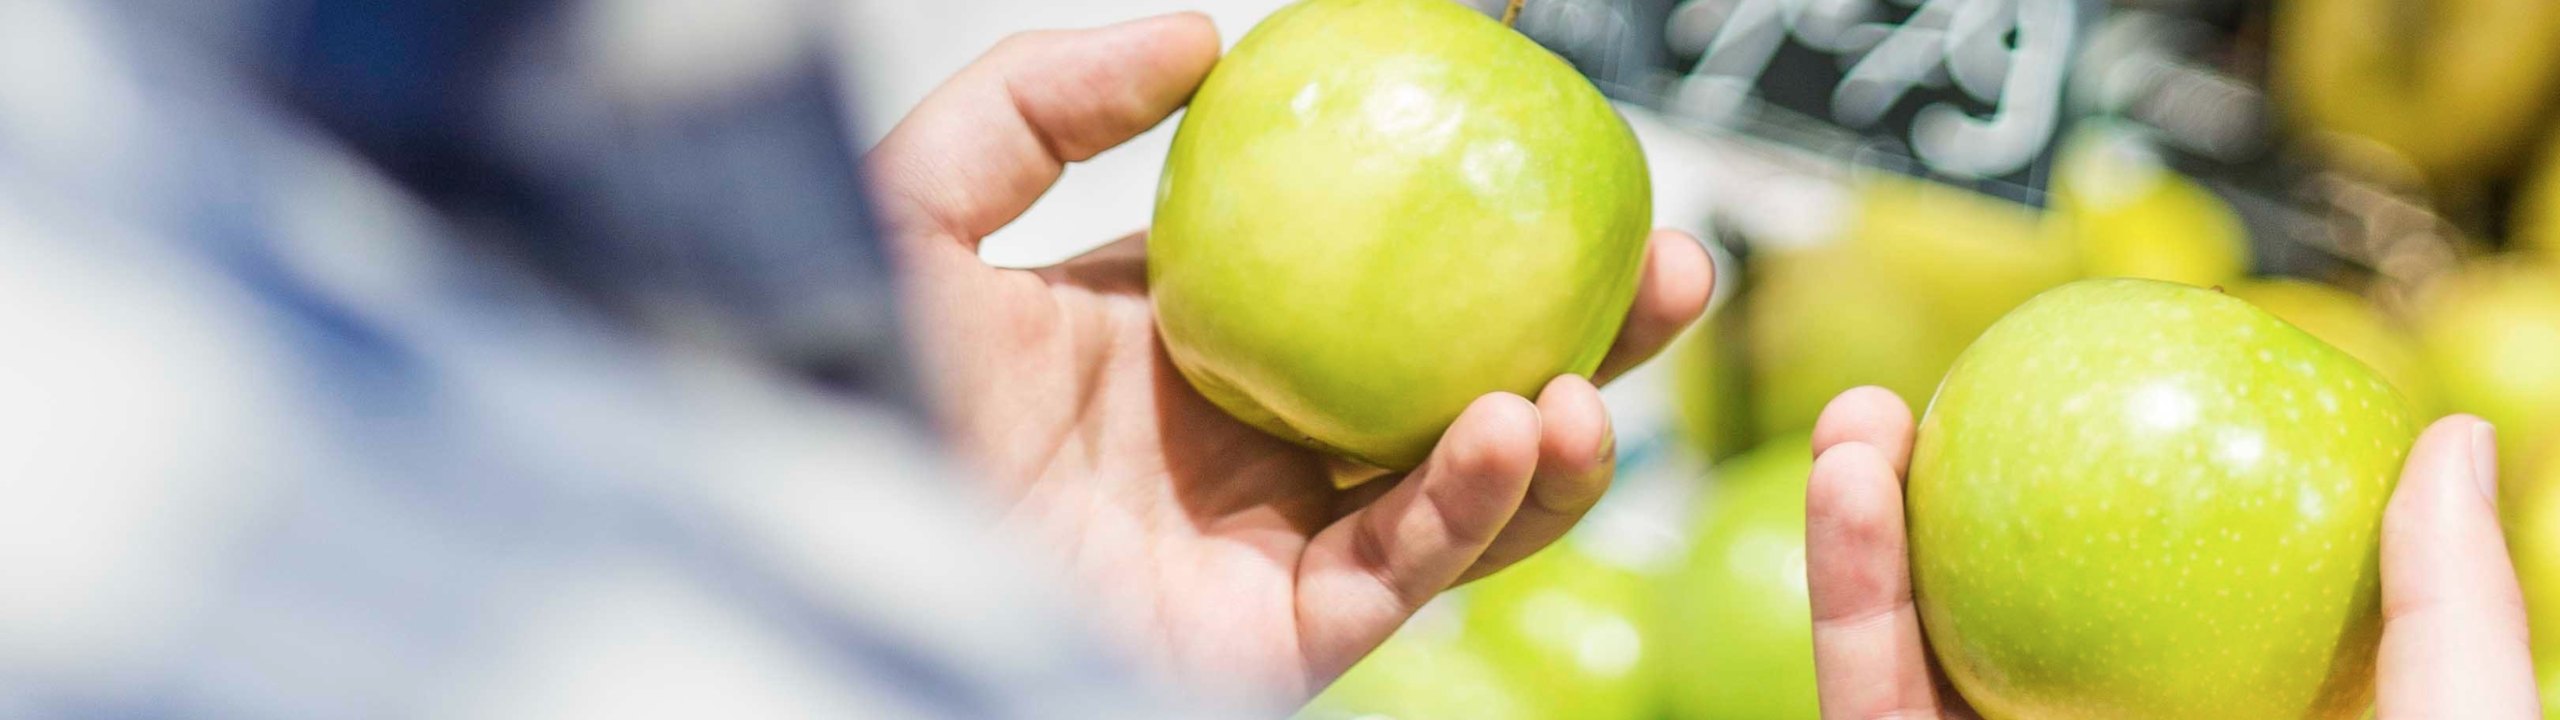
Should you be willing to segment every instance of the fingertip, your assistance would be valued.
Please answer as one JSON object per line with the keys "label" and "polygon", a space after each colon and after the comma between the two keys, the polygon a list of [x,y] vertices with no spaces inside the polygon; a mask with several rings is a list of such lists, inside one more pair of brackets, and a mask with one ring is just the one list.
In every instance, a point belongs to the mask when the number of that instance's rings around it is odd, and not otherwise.
{"label": "fingertip", "polygon": [[1637,288],[1617,338],[1593,378],[1603,384],[1653,356],[1703,313],[1713,291],[1713,268],[1702,246],[1683,232],[1659,229],[1649,237]]}
{"label": "fingertip", "polygon": [[1579,376],[1568,374],[1552,379],[1540,393],[1537,402],[1542,434],[1541,462],[1574,473],[1602,461],[1612,433],[1606,407],[1594,385]]}
{"label": "fingertip", "polygon": [[1884,463],[1897,477],[1907,465],[1914,428],[1912,412],[1900,397],[1889,390],[1874,386],[1862,386],[1845,391],[1828,403],[1819,416],[1811,436],[1813,452],[1818,457],[1827,454],[1828,450],[1845,443],[1859,443],[1869,446],[1870,451],[1879,451]]}
{"label": "fingertip", "polygon": [[[1861,441],[1852,440],[1839,443],[1816,456],[1807,487],[1807,516],[1811,519],[1854,528],[1870,528],[1888,522],[1898,522],[1901,517],[1900,489],[1886,455],[1878,449]],[[1861,531],[1861,536],[1874,534]]]}
{"label": "fingertip", "polygon": [[1552,380],[1538,398],[1542,436],[1538,464],[1529,500],[1541,511],[1577,518],[1595,504],[1610,484],[1615,451],[1613,431],[1606,408],[1596,388],[1580,377],[1567,375]]}
{"label": "fingertip", "polygon": [[1445,434],[1433,462],[1443,471],[1470,477],[1496,476],[1501,477],[1517,476],[1525,481],[1535,467],[1542,431],[1539,409],[1534,403],[1516,394],[1497,392],[1480,397],[1468,406]]}
{"label": "fingertip", "polygon": [[1678,230],[1658,229],[1649,237],[1647,283],[1657,289],[1652,298],[1653,314],[1675,327],[1684,326],[1702,314],[1712,295],[1716,279],[1712,261],[1699,241],[1687,233]]}
{"label": "fingertip", "polygon": [[[2483,433],[2496,433],[2488,422],[2475,415],[2446,415],[2422,431],[2409,449],[2409,457],[2401,466],[2401,483],[2391,494],[2391,507],[2417,507],[2433,497],[2455,497],[2444,492],[2467,492],[2489,502],[2496,502],[2496,440],[2483,447]],[[2488,454],[2488,459],[2481,459],[2481,454]]]}

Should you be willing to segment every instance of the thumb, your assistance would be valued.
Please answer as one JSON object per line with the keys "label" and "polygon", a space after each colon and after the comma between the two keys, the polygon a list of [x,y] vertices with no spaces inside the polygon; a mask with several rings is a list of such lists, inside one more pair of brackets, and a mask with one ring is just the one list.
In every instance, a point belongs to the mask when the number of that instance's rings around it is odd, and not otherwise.
{"label": "thumb", "polygon": [[2519,586],[2498,524],[2496,451],[2492,426],[2476,417],[2457,416],[2438,421],[2418,439],[2384,516],[2381,561],[2384,626],[2379,659],[2378,717],[2384,720],[2430,717],[2526,720],[2541,717]]}
{"label": "thumb", "polygon": [[906,233],[936,238],[972,251],[977,241],[1023,212],[1059,177],[1065,163],[1081,161],[1153,127],[1187,101],[1217,59],[1219,42],[1215,28],[1199,13],[1179,13],[1086,30],[1033,32],[1012,36],[927,96],[866,158],[893,221]]}

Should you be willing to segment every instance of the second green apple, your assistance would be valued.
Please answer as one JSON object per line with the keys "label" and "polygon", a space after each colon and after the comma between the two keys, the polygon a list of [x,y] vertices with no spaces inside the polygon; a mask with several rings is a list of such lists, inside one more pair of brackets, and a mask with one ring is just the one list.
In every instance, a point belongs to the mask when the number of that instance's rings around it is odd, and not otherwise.
{"label": "second green apple", "polygon": [[2151,280],[2085,280],[2043,294],[2002,320],[1960,357],[1918,427],[1907,497],[1913,589],[1925,630],[1954,687],[1989,720],[2159,718],[2353,718],[2370,704],[2379,627],[2378,540],[2382,513],[2416,429],[2416,418],[2384,378],[2351,357],[2241,300],[2207,290]]}

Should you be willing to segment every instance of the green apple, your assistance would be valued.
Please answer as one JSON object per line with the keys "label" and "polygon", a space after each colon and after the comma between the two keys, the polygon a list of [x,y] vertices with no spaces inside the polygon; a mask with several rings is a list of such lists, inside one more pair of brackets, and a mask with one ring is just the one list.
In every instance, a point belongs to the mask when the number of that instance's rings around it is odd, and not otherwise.
{"label": "green apple", "polygon": [[1673,717],[1683,720],[1811,720],[1819,717],[1811,643],[1811,625],[1805,573],[1805,489],[1811,467],[1810,439],[1796,435],[1771,441],[1719,466],[1700,506],[1694,538],[1683,566],[1665,584],[1662,652]]}
{"label": "green apple", "polygon": [[2436,371],[2449,410],[2476,414],[2496,425],[2507,442],[2500,443],[2503,466],[2522,472],[2530,471],[2528,464],[2539,461],[2540,441],[2560,435],[2560,272],[2547,265],[2524,262],[2494,262],[2469,267],[2424,292],[2417,324],[2421,348],[2429,365]]}
{"label": "green apple", "polygon": [[1959,349],[2000,317],[2038,293],[2077,278],[2077,268],[2069,245],[2053,240],[2045,230],[2045,214],[2023,204],[1933,182],[1882,173],[1858,181],[1848,243],[1854,252],[1907,289],[1929,317],[1932,332]]}
{"label": "green apple", "polygon": [[1434,615],[1446,610],[1436,605],[1417,617],[1296,713],[1295,720],[1535,720],[1542,717],[1520,687],[1477,648],[1463,642],[1454,618]]}
{"label": "green apple", "polygon": [[1148,249],[1148,274],[1164,344],[1179,373],[1221,409],[1272,434],[1380,467],[1403,470],[1419,464],[1451,421],[1476,397],[1499,390],[1530,396],[1556,375],[1592,373],[1614,339],[1634,297],[1650,221],[1650,179],[1632,131],[1593,86],[1556,55],[1462,4],[1441,0],[1304,0],[1275,13],[1247,33],[1202,83],[1176,133],[1161,179]]}
{"label": "green apple", "polygon": [[2241,219],[2229,205],[2209,189],[2165,166],[2147,142],[2131,133],[2102,124],[2075,132],[2060,152],[2052,195],[2054,231],[2068,239],[2078,252],[2084,273],[2097,277],[2137,277],[2202,286],[2220,284],[2244,274],[2249,263],[2248,235]]}
{"label": "green apple", "polygon": [[[2534,660],[2541,673],[2543,696],[2552,697],[2560,688],[2560,463],[2545,463],[2531,474],[2509,473],[2506,482],[2514,501],[2507,506],[2513,520],[2506,525],[2508,545],[2526,604]],[[2560,720],[2560,703],[2546,703],[2545,717]]]}
{"label": "green apple", "polygon": [[1485,651],[1546,717],[1597,720],[1651,720],[1658,715],[1657,651],[1645,642],[1652,633],[1654,580],[1639,571],[1600,559],[1570,538],[1467,588],[1463,599],[1466,641]]}
{"label": "green apple", "polygon": [[2379,627],[2378,538],[2382,514],[2419,421],[2385,379],[2361,362],[2245,302],[2214,291],[2149,280],[2101,279],[2075,282],[2036,297],[1988,330],[1952,368],[1919,424],[1907,488],[1912,581],[1924,629],[1953,686],[1989,720],[2108,718],[2351,718],[2370,704]]}
{"label": "green apple", "polygon": [[2041,215],[2025,206],[1972,192],[1899,176],[1879,175],[1858,181],[1850,223],[1835,241],[1814,246],[1768,248],[1753,257],[1743,295],[1728,312],[1738,312],[1752,437],[1772,437],[1809,428],[1827,402],[1841,391],[1861,385],[1879,385],[1913,398],[1925,396],[1965,344],[2002,314],[2033,295],[2073,278],[2071,254],[2043,234]]}
{"label": "green apple", "polygon": [[2511,244],[2518,249],[2536,252],[2546,261],[2560,262],[2560,141],[2547,144],[2515,202],[2509,226]]}
{"label": "green apple", "polygon": [[2438,182],[2470,183],[2508,169],[2541,131],[2552,93],[2560,87],[2560,4],[2544,0],[2293,0],[2276,4],[2271,31],[2270,81],[2292,125],[2366,139],[2391,149]]}
{"label": "green apple", "polygon": [[1938,328],[1916,294],[1847,245],[1832,245],[1812,249],[1764,254],[1749,268],[1749,289],[1740,301],[1749,380],[1748,393],[1755,436],[1770,437],[1810,428],[1827,402],[1841,391],[1863,385],[1881,385],[1909,397],[1922,397],[1938,380],[1961,345]]}
{"label": "green apple", "polygon": [[2232,284],[2229,293],[2251,303],[2366,363],[2392,383],[2420,416],[2434,416],[2439,403],[2433,375],[2426,370],[2412,336],[2361,297],[2327,285],[2291,279],[2257,279]]}
{"label": "green apple", "polygon": [[1749,405],[1744,401],[1745,363],[1741,356],[1742,340],[1741,313],[1718,312],[1697,323],[1668,350],[1676,428],[1690,449],[1706,460],[1722,459],[1747,445],[1750,432]]}

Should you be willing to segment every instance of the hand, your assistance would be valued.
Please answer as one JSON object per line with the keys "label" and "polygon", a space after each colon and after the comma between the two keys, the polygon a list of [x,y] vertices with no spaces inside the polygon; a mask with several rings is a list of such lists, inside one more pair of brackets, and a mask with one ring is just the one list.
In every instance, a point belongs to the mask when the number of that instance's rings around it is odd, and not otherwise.
{"label": "hand", "polygon": [[[1220,52],[1216,32],[1203,17],[1184,13],[1084,31],[1034,33],[1010,38],[932,93],[867,159],[892,223],[920,361],[953,449],[996,487],[1008,528],[1028,533],[1088,586],[1107,620],[1181,683],[1301,701],[1367,654],[1435,594],[1523,558],[1561,535],[1592,505],[1612,479],[1614,442],[1597,390],[1582,377],[1557,377],[1532,401],[1505,393],[1486,394],[1463,412],[1419,470],[1341,491],[1331,481],[1334,461],[1236,422],[1198,395],[1170,365],[1158,337],[1145,283],[1143,237],[1128,238],[1056,267],[1027,272],[989,267],[975,254],[981,238],[1019,215],[1058,178],[1064,164],[1088,158],[1157,124],[1187,100]],[[1711,265],[1695,240],[1660,231],[1651,238],[1641,286],[1622,335],[1598,372],[1603,380],[1649,357],[1701,311],[1709,292]]]}
{"label": "hand", "polygon": [[[2381,558],[2384,628],[2378,658],[2378,717],[2382,720],[2413,718],[2540,718],[2520,592],[2497,523],[2496,461],[2486,422],[2456,415],[2433,424],[2415,444],[2383,519]],[[1952,689],[1927,650],[1911,594],[1901,493],[1915,431],[1908,407],[1888,390],[1862,387],[1840,395],[1823,413],[1812,436],[1816,459],[1808,491],[1808,576],[1821,707],[1826,718],[1976,718]]]}

